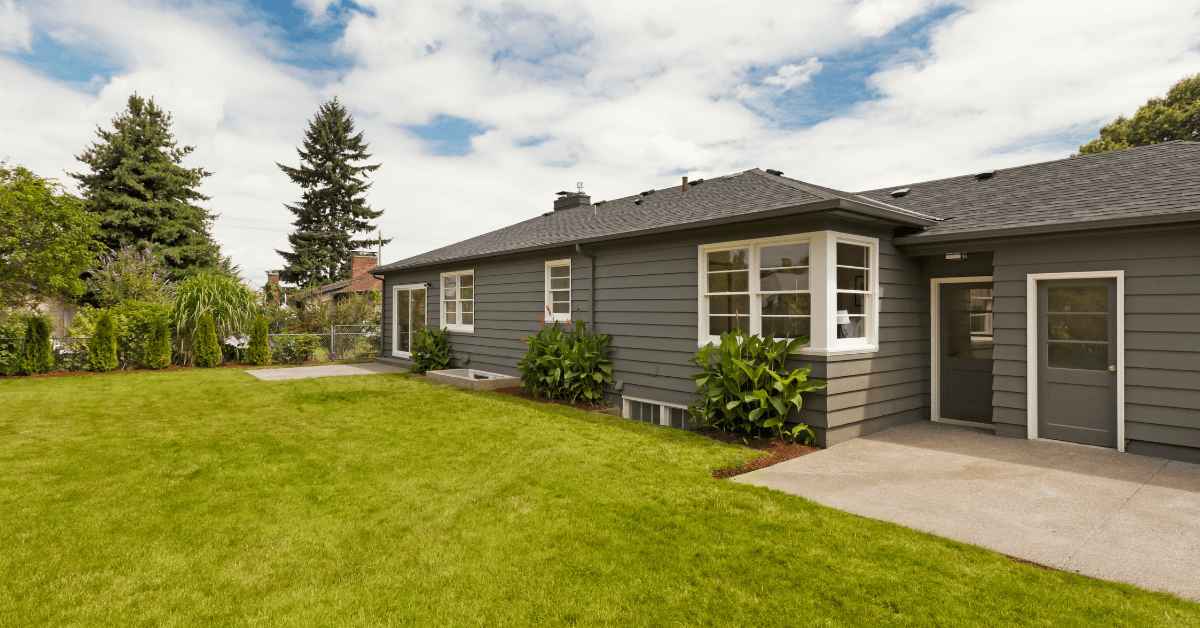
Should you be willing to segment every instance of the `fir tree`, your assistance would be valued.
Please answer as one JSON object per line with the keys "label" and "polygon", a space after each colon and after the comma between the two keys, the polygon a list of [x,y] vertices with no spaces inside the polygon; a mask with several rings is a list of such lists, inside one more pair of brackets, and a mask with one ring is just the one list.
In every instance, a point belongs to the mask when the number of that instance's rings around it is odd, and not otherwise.
{"label": "fir tree", "polygon": [[164,369],[170,364],[171,354],[171,347],[169,326],[166,315],[158,314],[154,318],[146,354],[145,365],[151,369]]}
{"label": "fir tree", "polygon": [[204,314],[199,321],[195,346],[195,365],[202,367],[216,367],[221,363],[222,353],[216,336],[214,320],[211,314]]}
{"label": "fir tree", "polygon": [[184,168],[181,160],[193,151],[194,147],[178,146],[170,130],[171,115],[134,93],[128,100],[128,109],[113,119],[113,132],[97,127],[99,140],[75,158],[90,167],[91,172],[70,174],[79,181],[86,209],[99,216],[101,223],[96,239],[108,249],[117,250],[126,245],[140,246],[148,242],[160,250],[171,272],[171,279],[177,280],[217,266],[220,252],[209,231],[214,216],[195,203],[210,199],[196,190],[203,179],[212,174],[200,168]]}
{"label": "fir tree", "polygon": [[378,244],[378,240],[354,239],[353,235],[374,230],[369,220],[378,218],[384,212],[371,209],[366,202],[365,194],[372,185],[364,180],[381,165],[354,165],[372,157],[360,131],[356,136],[353,117],[335,97],[321,105],[306,131],[302,147],[297,149],[301,163],[299,168],[277,164],[292,181],[304,189],[299,203],[284,205],[296,216],[294,232],[288,236],[292,252],[278,251],[287,264],[280,274],[281,280],[307,287],[350,277],[352,250]]}
{"label": "fir tree", "polygon": [[88,358],[92,371],[105,372],[118,369],[117,342],[115,324],[111,315],[108,311],[103,311],[97,321],[88,346]]}
{"label": "fir tree", "polygon": [[270,358],[268,333],[268,324],[265,318],[260,315],[254,320],[248,348],[244,355],[245,361],[249,364],[256,365],[260,365],[268,363]]}
{"label": "fir tree", "polygon": [[20,369],[23,374],[32,375],[50,372],[54,367],[54,359],[51,347],[49,327],[41,317],[33,317],[28,320],[23,353],[20,358]]}

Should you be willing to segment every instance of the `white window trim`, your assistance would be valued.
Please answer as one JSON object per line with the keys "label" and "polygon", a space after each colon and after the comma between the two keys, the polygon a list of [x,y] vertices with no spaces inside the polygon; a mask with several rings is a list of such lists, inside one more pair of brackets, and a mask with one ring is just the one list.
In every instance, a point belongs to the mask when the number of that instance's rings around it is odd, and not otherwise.
{"label": "white window trim", "polygon": [[[698,246],[698,347],[718,341],[720,336],[708,335],[708,302],[706,296],[707,266],[707,252],[741,247],[750,248],[750,334],[759,334],[761,329],[760,304],[756,297],[759,292],[759,280],[757,247],[806,242],[809,247],[810,343],[796,351],[801,354],[822,355],[836,355],[877,352],[879,348],[879,304],[881,296],[879,285],[879,239],[830,231],[818,231],[799,234],[727,242],[711,243]],[[867,335],[861,339],[837,339],[836,334],[836,298],[837,292],[836,245],[840,242],[868,247],[870,259],[869,290],[864,293]]]}
{"label": "white window trim", "polygon": [[428,308],[429,292],[428,285],[423,283],[417,284],[396,285],[392,287],[392,327],[391,331],[392,339],[392,357],[411,358],[411,352],[400,351],[398,347],[398,339],[397,292],[403,290],[413,290],[420,289],[425,291],[425,299],[426,323],[428,320]]}
{"label": "white window trim", "polygon": [[636,402],[640,403],[660,406],[660,416],[658,425],[670,426],[669,419],[669,414],[665,409],[670,408],[688,410],[688,406],[686,405],[658,401],[628,396],[622,396],[622,417],[626,419],[631,419],[632,411],[629,402]]}
{"label": "white window trim", "polygon": [[[573,302],[573,271],[571,259],[547,261],[545,264],[544,283],[545,288],[544,290],[545,310],[548,314],[547,321],[569,322],[571,319],[571,305]],[[551,267],[565,266],[570,270],[568,293],[569,293],[568,310],[566,313],[554,313],[553,310],[551,296]]]}
{"label": "white window trim", "polygon": [[1116,280],[1116,298],[1117,334],[1116,338],[1117,396],[1116,404],[1117,418],[1117,451],[1125,453],[1125,276],[1123,270],[1108,271],[1094,271],[1027,274],[1026,335],[1027,439],[1038,439],[1039,380],[1038,375],[1038,319],[1037,282],[1064,279],[1112,278]]}
{"label": "white window trim", "polygon": [[[445,283],[444,279],[448,276],[459,276],[465,274],[471,274],[473,279],[472,284],[473,298],[476,294],[477,286],[475,280],[475,274],[473,269],[466,269],[462,270],[441,273],[439,279],[439,323],[441,328],[450,331],[465,333],[474,333],[474,322],[470,325],[458,324],[447,324],[446,320],[445,297]],[[478,302],[476,298],[471,299],[473,304],[472,311],[474,321],[477,314],[474,304]],[[455,301],[458,302],[458,281],[456,278],[456,288]],[[456,318],[460,321],[462,312],[458,310]]]}

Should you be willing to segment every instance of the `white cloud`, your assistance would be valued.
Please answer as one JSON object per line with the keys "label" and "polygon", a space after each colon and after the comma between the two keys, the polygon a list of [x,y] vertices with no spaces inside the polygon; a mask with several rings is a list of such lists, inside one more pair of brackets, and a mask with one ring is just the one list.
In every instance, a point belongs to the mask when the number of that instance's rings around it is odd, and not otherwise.
{"label": "white cloud", "polygon": [[14,0],[0,0],[0,51],[13,52],[31,49],[32,33],[31,21],[27,14],[18,6]]}
{"label": "white cloud", "polygon": [[[34,29],[91,47],[123,67],[95,93],[39,74],[12,57],[0,55],[0,79],[11,96],[0,100],[0,136],[11,159],[52,177],[79,168],[72,158],[94,139],[94,124],[108,124],[132,91],[154,98],[175,115],[177,139],[198,149],[186,162],[215,171],[201,190],[214,198],[206,205],[221,215],[215,234],[256,283],[279,262],[273,248],[284,248],[290,214],[282,207],[300,194],[273,164],[295,164],[295,148],[320,99],[336,93],[353,111],[381,167],[369,199],[385,210],[384,233],[399,238],[384,251],[390,261],[547,211],[554,193],[582,180],[597,200],[677,183],[678,172],[708,177],[754,166],[772,167],[819,184],[858,189],[1064,156],[1076,147],[1060,137],[1131,111],[1199,66],[1200,23],[1190,2],[1169,0],[1137,7],[1119,3],[978,0],[928,31],[928,48],[904,51],[867,78],[873,99],[840,107],[831,118],[810,128],[782,129],[761,114],[763,102],[785,110],[797,95],[822,105],[834,95],[811,91],[816,71],[835,78],[847,72],[836,60],[934,6],[928,2],[819,0],[805,3],[746,5],[733,12],[721,4],[545,0],[361,1],[370,12],[353,15],[336,50],[355,61],[344,75],[300,69],[274,61],[280,46],[236,4],[198,4],[183,8],[131,0],[45,1],[26,7]],[[433,157],[403,125],[422,124],[437,114],[467,118],[491,130],[473,139],[474,152],[464,157]],[[330,2],[300,0],[323,16]],[[547,138],[535,147],[516,144],[529,137]]]}
{"label": "white cloud", "polygon": [[763,80],[763,84],[779,87],[783,92],[810,82],[813,76],[821,70],[823,66],[817,57],[811,57],[801,64],[782,65],[775,74]]}

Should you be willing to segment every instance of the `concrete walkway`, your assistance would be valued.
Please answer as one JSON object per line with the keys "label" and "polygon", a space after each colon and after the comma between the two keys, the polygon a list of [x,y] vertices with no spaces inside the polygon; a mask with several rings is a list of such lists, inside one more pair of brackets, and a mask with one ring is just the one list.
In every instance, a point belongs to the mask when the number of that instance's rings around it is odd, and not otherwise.
{"label": "concrete walkway", "polygon": [[884,520],[1056,568],[1111,581],[1119,581],[1200,601],[1200,465],[1122,454],[1109,450],[1044,440],[1033,441],[997,438],[988,430],[921,421],[849,442],[734,478],[738,482],[777,488],[856,515]]}
{"label": "concrete walkway", "polygon": [[376,362],[366,363],[325,365],[302,367],[259,369],[246,370],[247,373],[261,380],[270,381],[289,380],[348,375],[365,375],[383,373],[401,373],[410,372],[407,368]]}

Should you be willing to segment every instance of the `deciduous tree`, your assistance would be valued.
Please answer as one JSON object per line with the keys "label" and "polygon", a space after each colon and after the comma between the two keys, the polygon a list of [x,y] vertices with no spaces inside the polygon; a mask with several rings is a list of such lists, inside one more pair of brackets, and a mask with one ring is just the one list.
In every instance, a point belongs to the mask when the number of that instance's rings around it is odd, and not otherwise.
{"label": "deciduous tree", "polygon": [[1184,78],[1171,87],[1166,96],[1161,98],[1152,98],[1130,118],[1119,116],[1116,120],[1100,129],[1100,137],[1079,147],[1079,154],[1085,155],[1176,140],[1200,141],[1200,74]]}

